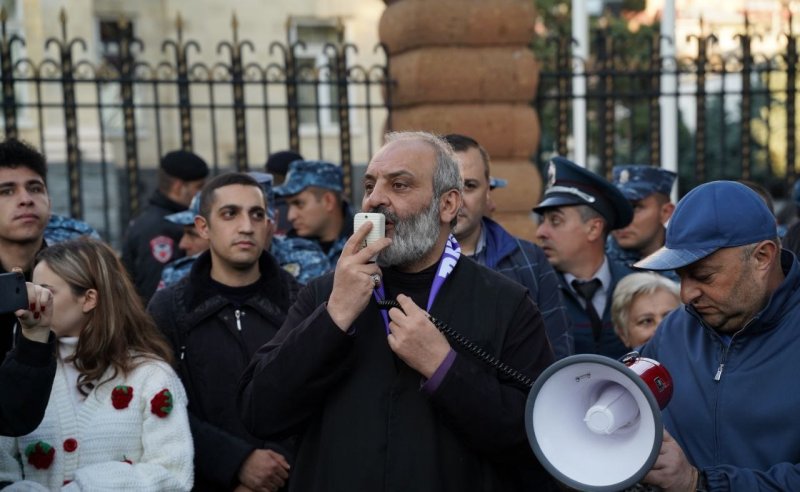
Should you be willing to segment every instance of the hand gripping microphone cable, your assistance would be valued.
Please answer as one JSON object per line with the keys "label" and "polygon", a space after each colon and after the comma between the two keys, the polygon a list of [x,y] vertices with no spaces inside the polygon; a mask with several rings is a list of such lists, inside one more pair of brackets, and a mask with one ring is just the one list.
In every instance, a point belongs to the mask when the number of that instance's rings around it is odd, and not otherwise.
{"label": "hand gripping microphone cable", "polygon": [[[440,332],[444,334],[451,342],[461,347],[473,356],[486,364],[502,373],[528,389],[532,387],[533,383],[533,379],[525,375],[518,370],[501,361],[466,337],[453,329],[443,322],[428,314],[428,318]],[[381,300],[377,302],[380,309],[387,310],[393,308],[402,309],[396,300]]]}

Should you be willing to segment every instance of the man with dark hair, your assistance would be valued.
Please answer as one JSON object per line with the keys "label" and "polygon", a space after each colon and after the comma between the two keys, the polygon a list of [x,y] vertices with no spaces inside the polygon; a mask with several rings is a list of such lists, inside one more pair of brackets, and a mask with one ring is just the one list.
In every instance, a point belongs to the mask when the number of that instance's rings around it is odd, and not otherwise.
{"label": "man with dark hair", "polygon": [[[459,210],[462,181],[452,149],[439,138],[424,132],[388,134],[385,145],[374,155],[365,173],[362,210],[385,214],[387,237],[360,248],[372,224],[366,223],[347,242],[334,272],[310,283],[302,292],[278,335],[257,353],[242,379],[239,402],[245,426],[261,438],[297,435],[297,452],[289,490],[500,491],[540,490],[548,480],[533,456],[525,435],[523,417],[528,388],[506,373],[495,370],[458,345],[453,346],[428,317],[428,312],[525,376],[534,378],[554,360],[540,314],[522,286],[461,255],[457,241],[449,232]],[[396,300],[398,307],[381,309],[380,300]]]}
{"label": "man with dark hair", "polygon": [[628,351],[614,330],[611,318],[612,297],[617,282],[632,271],[628,265],[605,256],[605,242],[609,231],[624,227],[630,223],[633,213],[630,203],[617,188],[600,176],[562,157],[554,157],[549,165],[547,185],[543,199],[534,210],[542,219],[537,229],[537,239],[550,263],[557,270],[563,297],[572,326],[576,353],[595,353],[615,358],[621,357]]}
{"label": "man with dark hair", "polygon": [[[45,247],[44,232],[50,216],[50,200],[46,184],[47,167],[45,157],[34,148],[16,139],[7,139],[0,144],[0,273],[11,272],[13,268],[20,268],[29,281],[35,257],[38,251]],[[14,331],[17,320],[13,313],[0,314],[0,360],[13,347]]]}
{"label": "man with dark hair", "polygon": [[276,196],[284,197],[288,205],[287,219],[292,223],[292,228],[287,235],[302,237],[317,242],[330,261],[331,268],[334,268],[347,238],[352,234],[353,215],[348,204],[343,197],[343,175],[340,167],[324,161],[294,161],[290,165],[286,180],[283,185],[274,188]]}
{"label": "man with dark hair", "polygon": [[800,392],[794,390],[800,366],[800,337],[796,336],[800,319],[800,265],[794,255],[781,249],[774,217],[761,197],[743,184],[730,181],[716,181],[695,187],[678,203],[667,229],[665,246],[634,265],[638,268],[657,271],[676,270],[680,278],[683,309],[676,309],[664,319],[652,339],[641,350],[642,355],[659,361],[670,371],[675,388],[669,404],[663,411],[664,434],[657,460],[644,481],[665,490],[744,491],[800,491],[800,427],[794,425],[800,405]]}
{"label": "man with dark hair", "polygon": [[244,173],[222,174],[209,181],[200,193],[199,214],[194,218],[198,233],[209,241],[210,248],[198,257],[187,276],[177,283],[156,292],[147,308],[174,348],[178,365],[177,370],[186,388],[195,450],[196,478],[195,491],[260,490],[278,490],[289,476],[289,450],[280,443],[265,441],[249,433],[242,424],[235,406],[237,381],[256,350],[271,339],[282,323],[297,294],[298,285],[290,274],[279,267],[274,258],[265,250],[267,215],[264,193],[256,180]]}
{"label": "man with dark hair", "polygon": [[[675,208],[670,196],[677,175],[673,171],[647,165],[619,165],[613,167],[613,183],[630,202],[633,209],[633,218],[628,226],[613,231],[606,245],[606,253],[611,257],[630,265],[662,247],[664,243],[666,226]],[[672,275],[673,280],[678,280]]]}
{"label": "man with dark hair", "polygon": [[166,221],[165,216],[186,210],[192,199],[202,186],[209,172],[208,167],[204,160],[192,152],[178,150],[167,153],[162,159],[158,171],[157,188],[149,200],[149,206],[129,225],[123,245],[122,260],[133,280],[138,293],[146,303],[158,286],[164,266],[172,260],[183,256],[178,244],[183,234],[182,226]]}
{"label": "man with dark hair", "polygon": [[[299,153],[289,150],[273,152],[268,157],[265,167],[266,171],[273,176],[273,184],[276,186],[283,184],[289,169],[290,164],[295,161],[301,161],[305,159]],[[291,228],[291,224],[288,219],[288,206],[284,197],[280,196],[276,196],[273,206],[277,213],[276,234],[281,235],[285,235]]]}
{"label": "man with dark hair", "polygon": [[462,204],[458,214],[458,221],[453,233],[461,246],[462,252],[481,264],[503,274],[527,288],[530,296],[541,312],[550,342],[557,359],[573,354],[573,343],[556,273],[539,246],[511,235],[499,224],[488,217],[490,184],[490,166],[488,153],[476,140],[463,135],[451,134],[443,137],[455,151],[464,183]]}
{"label": "man with dark hair", "polygon": [[[99,236],[95,230],[85,222],[68,217],[51,214],[51,205],[46,183],[47,168],[45,156],[28,144],[15,139],[7,139],[0,144],[0,273],[6,273],[18,267],[30,281],[35,255],[47,245],[81,235]],[[1,313],[0,318],[0,361],[15,343],[14,333],[17,320],[13,313]]]}

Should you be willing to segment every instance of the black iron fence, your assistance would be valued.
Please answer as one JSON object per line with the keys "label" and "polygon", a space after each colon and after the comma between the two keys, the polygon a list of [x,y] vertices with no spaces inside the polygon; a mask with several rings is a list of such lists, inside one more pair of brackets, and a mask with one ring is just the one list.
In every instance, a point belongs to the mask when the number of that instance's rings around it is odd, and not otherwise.
{"label": "black iron fence", "polygon": [[270,152],[292,149],[308,158],[323,159],[343,165],[346,190],[350,194],[353,164],[366,163],[388,127],[392,85],[382,45],[374,49],[382,62],[369,67],[353,63],[359,52],[353,44],[327,42],[311,55],[302,41],[261,46],[239,38],[238,22],[233,18],[230,40],[219,42],[211,57],[197,41],[185,39],[180,16],[175,21],[175,38],[163,41],[156,52],[147,52],[125,18],[104,27],[111,31],[100,51],[88,52],[86,39],[68,36],[66,15],[62,10],[60,36],[46,39],[43,59],[33,60],[25,55],[26,41],[8,29],[5,11],[0,12],[0,81],[2,85],[2,126],[5,137],[23,137],[47,152],[51,173],[49,183],[55,211],[88,220],[105,238],[117,243],[129,219],[142,208],[145,197],[144,174],[152,179],[159,155],[177,148],[193,150],[206,159],[214,169],[262,170]]}
{"label": "black iron fence", "polygon": [[[542,124],[542,139],[537,158],[541,166],[554,153],[568,153],[572,125],[573,75],[582,71],[586,84],[586,116],[590,167],[609,176],[612,165],[634,163],[660,165],[662,152],[659,99],[663,96],[676,96],[679,115],[678,144],[679,191],[681,195],[700,183],[716,179],[748,179],[764,185],[778,198],[784,197],[797,178],[797,36],[790,28],[777,39],[768,40],[754,34],[745,15],[743,33],[735,37],[735,50],[723,50],[719,39],[713,33],[694,36],[687,40],[693,51],[690,55],[667,59],[660,54],[660,38],[657,32],[617,35],[604,28],[595,29],[591,37],[591,59],[578,61],[571,56],[571,37],[566,33],[550,37],[537,54],[543,62],[536,104]],[[677,76],[677,90],[670,93],[662,90],[660,80],[664,74]],[[770,51],[756,52],[769,40]]]}

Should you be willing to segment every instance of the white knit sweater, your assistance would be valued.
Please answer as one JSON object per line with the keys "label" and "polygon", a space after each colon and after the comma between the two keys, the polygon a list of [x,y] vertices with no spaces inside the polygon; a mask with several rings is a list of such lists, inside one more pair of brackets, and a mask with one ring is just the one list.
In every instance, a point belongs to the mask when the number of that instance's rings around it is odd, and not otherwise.
{"label": "white knit sweater", "polygon": [[[63,373],[63,364],[60,360],[43,422],[33,433],[19,438],[0,438],[0,481],[19,482],[4,490],[160,491],[164,490],[175,491],[190,490],[193,483],[193,445],[186,406],[187,398],[181,382],[171,367],[163,362],[149,361],[140,365],[124,378],[120,375],[110,381],[97,386],[77,409],[70,400],[70,391]],[[41,441],[55,449],[53,462],[45,469],[38,469],[28,462],[25,452],[27,447]],[[172,394],[173,410],[165,416],[159,416],[152,412],[151,400],[165,388]],[[116,409],[112,402],[112,392],[119,384],[133,388],[133,397],[126,408]],[[100,381],[111,375],[109,370]]]}

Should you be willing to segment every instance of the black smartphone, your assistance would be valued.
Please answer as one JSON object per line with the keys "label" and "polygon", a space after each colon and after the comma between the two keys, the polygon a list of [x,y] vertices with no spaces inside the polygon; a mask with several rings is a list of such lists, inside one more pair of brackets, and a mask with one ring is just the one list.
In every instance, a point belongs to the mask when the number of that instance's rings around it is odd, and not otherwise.
{"label": "black smartphone", "polygon": [[0,274],[0,313],[4,313],[13,312],[19,309],[23,309],[29,307],[26,283],[25,277],[22,273],[14,272]]}

